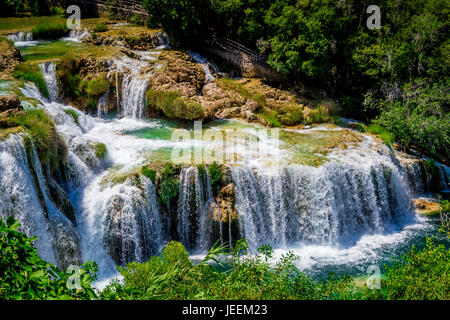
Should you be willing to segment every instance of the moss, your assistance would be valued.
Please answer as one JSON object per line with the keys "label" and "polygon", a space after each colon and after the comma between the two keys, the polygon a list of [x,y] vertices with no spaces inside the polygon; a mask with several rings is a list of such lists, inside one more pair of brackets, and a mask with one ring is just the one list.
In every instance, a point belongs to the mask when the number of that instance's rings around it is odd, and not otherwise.
{"label": "moss", "polygon": [[180,182],[177,176],[177,168],[171,163],[166,163],[162,169],[158,171],[157,193],[161,203],[162,204],[167,206],[177,197],[179,189],[179,184]]}
{"label": "moss", "polygon": [[141,168],[142,174],[149,178],[154,184],[156,181],[156,170],[151,168],[148,166],[142,166]]}
{"label": "moss", "polygon": [[89,80],[88,79],[85,90],[89,97],[98,97],[107,91],[108,87],[108,81],[105,76],[100,76]]}
{"label": "moss", "polygon": [[100,24],[96,24],[93,29],[94,32],[104,32],[108,31],[108,27],[107,25],[103,23],[98,23]]}
{"label": "moss", "polygon": [[25,80],[33,82],[39,90],[44,97],[49,98],[49,92],[46,83],[45,79],[41,70],[38,65],[30,63],[22,63],[17,65],[14,72],[14,77],[16,78]]}
{"label": "moss", "polygon": [[171,119],[194,120],[199,119],[203,119],[204,115],[204,111],[201,104],[186,98],[181,97],[177,92],[168,92],[149,89],[146,94],[147,102],[149,108],[155,110],[160,111],[167,117]]}
{"label": "moss", "polygon": [[261,117],[272,127],[281,127],[281,124],[279,119],[279,115],[277,111],[266,108],[264,111],[265,112],[257,113],[257,115]]}
{"label": "moss", "polygon": [[71,116],[76,124],[79,125],[79,116],[78,112],[74,111],[76,110],[70,109],[65,109],[64,111],[66,114]]}
{"label": "moss", "polygon": [[99,159],[103,159],[106,157],[107,151],[106,145],[103,143],[93,143],[91,146],[93,149],[97,158]]}
{"label": "moss", "polygon": [[67,154],[67,150],[64,142],[58,134],[52,121],[48,115],[42,110],[27,110],[29,111],[22,112],[8,118],[9,123],[13,126],[19,126],[25,129],[30,136],[30,138],[35,146],[42,164],[49,164],[52,170],[59,168],[60,163],[65,161]]}
{"label": "moss", "polygon": [[290,105],[284,108],[285,115],[284,113],[281,117],[280,115],[280,121],[282,125],[289,126],[293,126],[297,124],[304,122],[303,109],[301,106],[297,105],[293,104],[295,105]]}

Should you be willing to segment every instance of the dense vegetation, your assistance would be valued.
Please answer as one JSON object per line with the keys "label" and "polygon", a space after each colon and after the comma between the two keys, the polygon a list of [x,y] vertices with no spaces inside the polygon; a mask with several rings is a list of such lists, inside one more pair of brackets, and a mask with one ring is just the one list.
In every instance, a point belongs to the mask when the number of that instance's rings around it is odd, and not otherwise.
{"label": "dense vegetation", "polygon": [[191,100],[187,98],[182,97],[175,91],[171,92],[161,91],[149,89],[146,93],[146,98],[148,106],[151,110],[161,112],[170,119],[174,118],[177,119],[194,120],[199,119],[203,119],[204,115],[204,110],[200,103]]}
{"label": "dense vegetation", "polygon": [[[250,299],[450,299],[450,289],[450,250],[441,245],[435,246],[429,238],[426,248],[421,251],[412,248],[406,255],[394,260],[387,268],[385,280],[381,281],[381,289],[372,289],[359,285],[349,276],[338,277],[331,273],[326,280],[318,281],[298,270],[294,263],[300,258],[290,253],[283,256],[276,264],[272,260],[273,249],[267,245],[260,247],[256,255],[247,255],[247,243],[241,238],[232,249],[216,244],[202,262],[194,265],[189,258],[188,253],[181,243],[172,241],[167,244],[160,256],[155,256],[145,263],[130,262],[126,267],[118,267],[124,280],[113,280],[101,293],[91,287],[91,282],[96,280],[97,264],[88,262],[76,273],[62,271],[39,258],[32,244],[33,240],[21,233],[19,223],[10,217],[5,223],[0,217],[0,253],[2,257],[0,264],[0,299]],[[77,286],[67,286],[68,282]],[[77,284],[75,276],[80,280]]]}
{"label": "dense vegetation", "polygon": [[340,102],[342,115],[357,118],[368,122],[373,121],[391,133],[395,140],[408,147],[416,147],[442,160],[449,159],[450,141],[449,86],[448,80],[450,43],[448,36],[450,2],[443,0],[431,0],[377,1],[381,11],[381,29],[369,30],[366,25],[368,3],[352,0],[341,1],[321,0],[154,0],[144,0],[144,4],[151,16],[151,24],[160,25],[169,33],[174,44],[185,46],[199,45],[210,36],[212,30],[218,34],[238,41],[264,54],[271,66],[287,75],[293,88],[298,81],[325,89]]}

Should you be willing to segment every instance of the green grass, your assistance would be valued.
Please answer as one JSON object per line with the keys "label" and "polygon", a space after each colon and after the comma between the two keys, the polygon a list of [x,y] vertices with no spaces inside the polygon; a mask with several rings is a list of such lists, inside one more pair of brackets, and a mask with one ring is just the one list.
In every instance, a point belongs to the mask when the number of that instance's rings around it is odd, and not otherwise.
{"label": "green grass", "polygon": [[41,109],[31,109],[21,113],[11,116],[8,120],[10,126],[20,126],[26,130],[38,153],[40,159],[43,164],[50,163],[51,168],[58,168],[61,161],[65,159],[67,152],[67,150],[63,141],[58,134],[54,124],[50,117]]}
{"label": "green grass", "polygon": [[153,169],[147,166],[142,166],[141,171],[142,169],[142,174],[146,176],[154,183],[155,183],[156,179],[156,170]]}
{"label": "green grass", "polygon": [[39,90],[44,97],[48,98],[49,94],[45,79],[43,75],[41,70],[38,65],[30,63],[23,63],[16,66],[14,73],[14,77],[17,78],[33,82]]}
{"label": "green grass", "polygon": [[76,110],[70,109],[65,109],[64,112],[72,117],[74,121],[78,126],[79,124],[79,116],[78,112],[74,111]]}
{"label": "green grass", "polygon": [[95,154],[98,159],[103,159],[106,157],[107,151],[106,145],[103,143],[95,143],[93,147]]}
{"label": "green grass", "polygon": [[44,24],[40,24],[35,27],[32,29],[33,39],[51,40],[55,40],[60,38],[68,34],[69,30],[66,25],[67,24],[50,23],[46,23]]}
{"label": "green grass", "polygon": [[281,124],[279,119],[279,115],[277,111],[268,109],[263,113],[257,113],[257,115],[261,117],[272,127],[281,127]]}

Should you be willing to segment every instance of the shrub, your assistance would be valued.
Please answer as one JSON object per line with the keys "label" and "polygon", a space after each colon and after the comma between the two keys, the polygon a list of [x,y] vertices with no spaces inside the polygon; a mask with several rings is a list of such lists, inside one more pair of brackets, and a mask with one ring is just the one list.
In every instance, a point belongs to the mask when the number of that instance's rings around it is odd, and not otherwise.
{"label": "shrub", "polygon": [[79,89],[80,82],[80,78],[78,74],[80,67],[78,62],[75,58],[70,55],[66,55],[61,59],[57,65],[57,77],[59,81],[61,89],[66,97],[72,98],[76,98],[82,95]]}
{"label": "shrub", "polygon": [[204,111],[202,106],[198,103],[182,97],[176,92],[170,92],[158,91],[149,89],[146,94],[147,102],[148,106],[152,109],[160,111],[167,117],[172,119],[173,118],[187,120],[203,119],[204,115]]}
{"label": "shrub", "polygon": [[32,29],[33,40],[34,39],[53,40],[58,39],[66,35],[69,31],[66,25],[64,24],[47,23],[45,24],[41,24]]}
{"label": "shrub", "polygon": [[87,83],[85,90],[89,97],[98,97],[102,94],[107,91],[108,87],[108,80],[104,77],[96,77],[96,78],[89,80]]}
{"label": "shrub", "polygon": [[281,116],[280,120],[281,124],[288,126],[292,126],[303,122],[304,118],[303,113],[303,109],[301,106],[295,105],[291,105],[286,107],[285,107],[283,111],[285,113]]}
{"label": "shrub", "polygon": [[274,127],[281,127],[281,124],[279,119],[279,115],[277,111],[269,109],[264,109],[266,110],[262,113],[258,113],[258,115],[264,119],[268,124],[269,126]]}
{"label": "shrub", "polygon": [[387,299],[426,300],[432,300],[437,299],[442,300],[446,300],[450,299],[450,280],[449,276],[450,270],[450,250],[441,245],[436,246],[431,239],[427,239],[426,248],[421,251],[419,251],[414,247],[406,254],[400,258],[393,261],[390,265],[386,266],[386,282],[385,280]]}
{"label": "shrub", "polygon": [[92,282],[96,280],[97,267],[95,263],[88,262],[83,265],[79,273],[81,289],[70,289],[67,285],[73,273],[63,272],[53,265],[44,261],[38,256],[37,251],[33,246],[33,241],[37,238],[30,238],[19,231],[20,227],[19,221],[11,217],[4,222],[2,217],[0,217],[0,265],[0,300],[9,300],[16,299],[20,300],[43,299],[91,299],[96,298],[95,290],[90,286]]}
{"label": "shrub", "polygon": [[33,82],[39,90],[44,97],[49,98],[49,92],[47,87],[46,82],[41,70],[38,65],[27,63],[23,63],[16,66],[14,73],[14,77],[25,80]]}
{"label": "shrub", "polygon": [[220,185],[222,178],[222,172],[220,167],[215,161],[210,165],[208,167],[208,172],[210,180],[211,186],[213,190],[214,195],[218,194],[220,190]]}
{"label": "shrub", "polygon": [[151,167],[146,166],[142,166],[141,170],[143,175],[147,176],[153,183],[155,183],[156,177],[156,170],[149,168]]}
{"label": "shrub", "polygon": [[160,201],[170,209],[170,204],[172,200],[176,198],[178,194],[179,182],[179,178],[176,177],[176,173],[174,165],[170,163],[166,163],[162,169],[157,173],[159,174],[158,179],[158,186],[157,191]]}
{"label": "shrub", "polygon": [[391,145],[394,139],[393,135],[382,127],[376,124],[371,124],[366,128],[367,132],[377,135],[381,138],[386,145]]}
{"label": "shrub", "polygon": [[107,25],[103,23],[98,23],[100,24],[96,24],[93,29],[94,32],[104,32],[108,31],[108,27]]}

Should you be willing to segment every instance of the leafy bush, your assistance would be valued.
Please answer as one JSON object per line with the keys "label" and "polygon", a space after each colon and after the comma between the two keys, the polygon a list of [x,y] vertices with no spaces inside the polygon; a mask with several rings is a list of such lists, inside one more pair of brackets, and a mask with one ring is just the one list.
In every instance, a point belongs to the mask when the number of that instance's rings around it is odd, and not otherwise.
{"label": "leafy bush", "polygon": [[166,163],[162,169],[158,173],[158,181],[157,192],[160,200],[170,211],[170,204],[172,200],[176,198],[178,194],[179,184],[179,179],[176,175],[176,173],[174,165],[170,163]]}
{"label": "leafy bush", "polygon": [[386,267],[386,278],[385,282],[387,299],[426,300],[434,299],[445,300],[450,299],[450,250],[441,245],[436,246],[431,239],[427,239],[426,248],[421,251],[419,251],[414,247],[406,254],[400,258],[393,261],[392,264]]}
{"label": "leafy bush", "polygon": [[57,77],[59,81],[61,89],[65,97],[74,98],[81,96],[81,93],[79,89],[80,82],[80,78],[78,74],[80,67],[78,61],[73,56],[69,55],[65,55],[59,62],[56,67],[57,71]]}
{"label": "leafy bush", "polygon": [[211,186],[213,190],[214,195],[218,194],[220,190],[220,185],[222,178],[222,172],[220,167],[215,161],[210,165],[208,167],[208,172],[210,180]]}
{"label": "leafy bush", "polygon": [[14,73],[14,77],[25,80],[33,82],[39,90],[44,97],[49,98],[49,92],[47,87],[46,82],[41,70],[38,65],[33,64],[29,63],[23,63],[16,66]]}
{"label": "leafy bush", "polygon": [[104,77],[100,77],[102,76],[89,80],[87,83],[85,90],[89,97],[98,97],[107,91],[108,87],[108,80]]}
{"label": "leafy bush", "polygon": [[32,31],[33,39],[54,40],[58,39],[68,34],[69,30],[65,24],[64,24],[45,23],[47,24],[41,24],[32,29]]}
{"label": "leafy bush", "polygon": [[188,120],[203,119],[204,115],[204,111],[201,104],[182,97],[176,92],[172,92],[158,91],[149,89],[146,94],[147,101],[148,107],[154,110],[160,111],[167,117],[172,119],[172,118]]}
{"label": "leafy bush", "polygon": [[94,32],[104,32],[108,31],[108,27],[107,25],[103,23],[98,23],[100,24],[96,24],[93,29]]}
{"label": "leafy bush", "polygon": [[30,238],[19,231],[20,227],[19,221],[10,216],[4,223],[2,216],[0,218],[0,266],[0,300],[11,300],[16,299],[21,300],[25,299],[29,300],[36,299],[92,299],[96,298],[96,294],[94,290],[90,285],[96,278],[97,267],[95,263],[87,263],[83,265],[79,273],[81,288],[70,289],[67,284],[71,281],[72,273],[62,271],[49,263],[42,260],[38,255],[32,243],[37,238]]}

